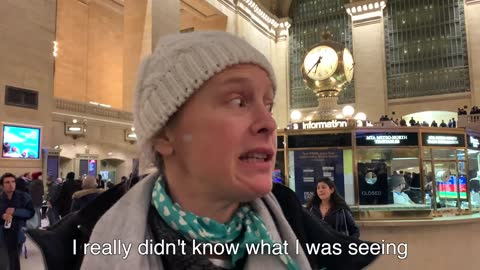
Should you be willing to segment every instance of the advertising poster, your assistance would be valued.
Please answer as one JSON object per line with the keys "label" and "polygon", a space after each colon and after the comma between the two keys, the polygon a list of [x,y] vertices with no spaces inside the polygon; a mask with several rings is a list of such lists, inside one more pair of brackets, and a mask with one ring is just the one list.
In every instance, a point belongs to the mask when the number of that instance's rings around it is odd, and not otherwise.
{"label": "advertising poster", "polygon": [[3,145],[2,158],[13,158],[36,159],[40,158],[40,128],[35,128],[19,126],[3,125]]}
{"label": "advertising poster", "polygon": [[340,195],[344,197],[345,193],[344,191],[343,156],[342,150],[316,150],[294,151],[294,164],[295,186],[295,191],[302,204],[306,203],[316,191],[316,180],[323,177],[329,177],[335,184]]}

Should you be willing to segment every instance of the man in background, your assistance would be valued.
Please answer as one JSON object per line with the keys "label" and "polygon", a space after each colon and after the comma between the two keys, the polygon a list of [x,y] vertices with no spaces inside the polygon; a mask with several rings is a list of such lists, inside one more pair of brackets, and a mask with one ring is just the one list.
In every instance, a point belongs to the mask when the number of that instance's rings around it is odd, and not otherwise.
{"label": "man in background", "polygon": [[1,227],[0,238],[7,250],[10,270],[20,270],[20,265],[19,254],[22,246],[25,241],[25,236],[22,229],[25,226],[26,220],[30,219],[34,214],[34,209],[30,195],[24,192],[16,190],[16,176],[10,173],[6,173],[0,177],[0,183],[3,187],[4,192],[0,196],[0,203]]}

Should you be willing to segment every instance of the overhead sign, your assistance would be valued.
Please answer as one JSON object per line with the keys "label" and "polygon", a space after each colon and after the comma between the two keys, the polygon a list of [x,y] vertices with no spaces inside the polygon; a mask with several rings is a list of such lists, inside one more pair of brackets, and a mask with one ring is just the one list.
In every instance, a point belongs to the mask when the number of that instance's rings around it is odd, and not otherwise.
{"label": "overhead sign", "polygon": [[445,134],[427,133],[423,133],[422,136],[423,145],[426,146],[455,146],[464,147],[465,145],[465,139],[463,134]]}
{"label": "overhead sign", "polygon": [[356,142],[357,146],[418,146],[418,133],[356,133]]}
{"label": "overhead sign", "polygon": [[468,140],[467,144],[469,148],[480,148],[480,138],[475,136],[469,135],[467,135]]}
{"label": "overhead sign", "polygon": [[340,128],[347,127],[349,123],[345,120],[328,120],[326,121],[313,121],[294,123],[293,122],[292,127],[294,130],[307,129],[315,129],[336,128]]}
{"label": "overhead sign", "polygon": [[300,135],[289,135],[288,140],[288,148],[297,148],[320,147],[348,147],[352,145],[352,138],[351,133],[337,133],[335,134],[322,134]]}

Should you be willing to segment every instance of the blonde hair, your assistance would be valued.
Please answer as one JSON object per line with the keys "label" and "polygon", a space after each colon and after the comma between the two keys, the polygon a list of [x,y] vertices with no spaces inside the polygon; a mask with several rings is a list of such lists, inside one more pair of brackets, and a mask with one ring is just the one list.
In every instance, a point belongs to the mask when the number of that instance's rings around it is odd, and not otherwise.
{"label": "blonde hair", "polygon": [[84,178],[82,182],[82,189],[93,189],[97,188],[97,184],[96,179],[94,176],[90,176],[90,175]]}

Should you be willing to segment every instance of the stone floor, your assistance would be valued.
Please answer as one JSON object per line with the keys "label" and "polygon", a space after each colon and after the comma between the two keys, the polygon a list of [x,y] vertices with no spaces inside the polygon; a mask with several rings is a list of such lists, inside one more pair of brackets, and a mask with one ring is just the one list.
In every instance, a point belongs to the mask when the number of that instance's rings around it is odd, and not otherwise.
{"label": "stone floor", "polygon": [[26,255],[28,256],[25,256],[25,248],[20,259],[21,265],[21,269],[24,270],[43,270],[45,269],[42,256],[39,249],[38,249],[34,243],[32,243],[28,238],[25,244],[26,248]]}

